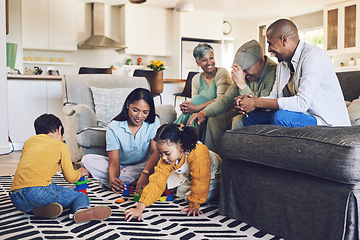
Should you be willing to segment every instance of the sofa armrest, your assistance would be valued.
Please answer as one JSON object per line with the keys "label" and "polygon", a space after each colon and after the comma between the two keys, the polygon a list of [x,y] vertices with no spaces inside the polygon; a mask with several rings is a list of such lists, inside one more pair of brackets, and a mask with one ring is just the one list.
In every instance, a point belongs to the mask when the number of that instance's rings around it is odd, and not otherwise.
{"label": "sofa armrest", "polygon": [[344,127],[313,126],[297,128],[289,128],[271,125],[254,125],[235,130],[228,131],[224,134],[222,144],[222,151],[225,161],[229,160],[251,162],[257,164],[298,172],[342,183],[353,184],[360,183],[360,126]]}
{"label": "sofa armrest", "polygon": [[156,105],[155,108],[156,113],[159,117],[160,121],[160,125],[167,123],[171,123],[175,121],[177,117],[177,114],[175,108],[171,105]]}
{"label": "sofa armrest", "polygon": [[75,116],[77,125],[77,132],[79,132],[83,129],[91,127],[97,127],[97,121],[96,116],[94,112],[91,108],[84,104],[79,104],[75,105],[65,105],[63,108],[63,112],[64,112],[66,116]]}

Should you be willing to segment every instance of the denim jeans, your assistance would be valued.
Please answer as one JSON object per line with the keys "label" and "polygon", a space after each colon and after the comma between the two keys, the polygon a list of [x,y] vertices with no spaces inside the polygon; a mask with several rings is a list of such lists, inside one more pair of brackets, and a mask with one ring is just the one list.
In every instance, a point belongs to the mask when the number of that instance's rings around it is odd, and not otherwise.
{"label": "denim jeans", "polygon": [[80,209],[89,207],[89,201],[87,196],[83,193],[75,191],[74,190],[51,183],[51,184],[45,187],[40,186],[38,187],[30,187],[24,188],[16,192],[9,192],[10,198],[14,206],[19,210],[26,213],[32,213],[33,208],[47,205],[51,203],[58,203],[62,205],[64,209],[71,208],[73,213]]}
{"label": "denim jeans", "polygon": [[312,126],[317,125],[317,121],[315,117],[307,114],[295,112],[285,110],[269,111],[255,110],[249,113],[248,112],[248,117],[243,117],[244,125],[245,126],[261,124],[270,124],[287,127],[297,127]]}

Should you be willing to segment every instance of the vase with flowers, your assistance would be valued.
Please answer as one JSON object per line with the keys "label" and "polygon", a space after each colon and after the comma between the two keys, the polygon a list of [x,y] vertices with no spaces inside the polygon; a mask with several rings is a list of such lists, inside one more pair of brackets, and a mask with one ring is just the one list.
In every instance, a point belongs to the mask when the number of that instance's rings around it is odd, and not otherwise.
{"label": "vase with flowers", "polygon": [[165,70],[165,64],[164,62],[159,60],[154,60],[156,61],[150,61],[150,64],[146,66],[149,68],[153,70],[154,71],[161,71]]}
{"label": "vase with flowers", "polygon": [[154,60],[156,61],[150,61],[150,63],[147,67],[153,70],[148,80],[151,88],[151,92],[153,96],[156,96],[161,94],[163,90],[163,70],[165,70],[165,64],[164,62],[159,60]]}

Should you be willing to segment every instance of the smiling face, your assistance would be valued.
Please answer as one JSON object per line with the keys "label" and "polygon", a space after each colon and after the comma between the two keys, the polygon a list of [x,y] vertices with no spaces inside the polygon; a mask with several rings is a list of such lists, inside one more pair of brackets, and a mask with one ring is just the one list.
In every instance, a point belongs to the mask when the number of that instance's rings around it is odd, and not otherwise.
{"label": "smiling face", "polygon": [[215,63],[214,53],[213,52],[209,50],[207,54],[206,54],[201,58],[199,59],[197,63],[199,67],[201,67],[204,72],[210,74],[214,72],[216,70]]}
{"label": "smiling face", "polygon": [[171,142],[168,140],[159,140],[156,142],[156,146],[160,156],[166,164],[171,164],[176,162],[176,160],[180,160],[182,157],[184,152],[182,148],[180,143],[175,143]]}
{"label": "smiling face", "polygon": [[274,37],[275,34],[271,34],[271,32],[269,32],[266,34],[267,38],[268,48],[268,52],[272,53],[275,55],[279,62],[287,60],[284,52],[285,49],[281,38],[279,37]]}
{"label": "smiling face", "polygon": [[145,101],[141,99],[130,104],[128,104],[128,113],[129,117],[128,124],[134,126],[141,126],[144,120],[145,121],[148,116],[150,112],[150,108],[149,104]]}

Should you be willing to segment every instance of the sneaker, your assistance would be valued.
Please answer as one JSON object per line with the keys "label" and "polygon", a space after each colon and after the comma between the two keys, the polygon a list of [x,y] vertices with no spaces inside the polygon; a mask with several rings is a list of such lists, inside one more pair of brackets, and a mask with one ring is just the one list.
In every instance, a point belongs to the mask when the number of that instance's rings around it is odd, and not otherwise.
{"label": "sneaker", "polygon": [[62,214],[63,210],[63,208],[61,204],[57,203],[50,203],[50,204],[40,207],[35,207],[32,212],[33,212],[33,214],[39,217],[50,218],[56,218]]}
{"label": "sneaker", "polygon": [[105,206],[97,206],[95,207],[88,208],[86,209],[82,209],[75,212],[73,216],[74,221],[77,223],[85,222],[93,220],[104,220],[111,216],[111,210],[109,207]]}

